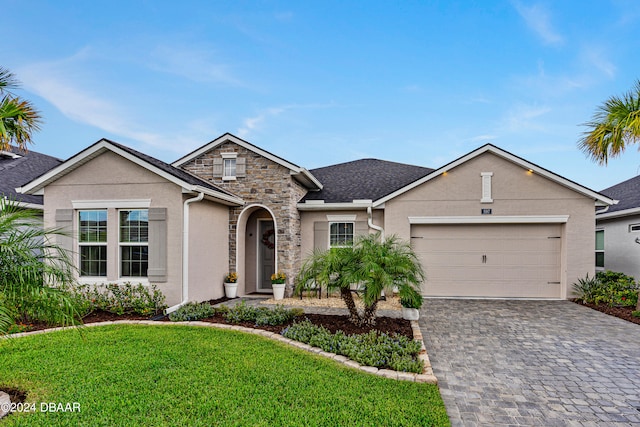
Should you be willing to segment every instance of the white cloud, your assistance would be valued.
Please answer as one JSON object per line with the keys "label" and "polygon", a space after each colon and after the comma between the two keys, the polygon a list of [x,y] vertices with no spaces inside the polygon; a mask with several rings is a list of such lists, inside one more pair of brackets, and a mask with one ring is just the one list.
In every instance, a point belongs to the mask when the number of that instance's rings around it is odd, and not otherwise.
{"label": "white cloud", "polygon": [[594,68],[609,78],[615,77],[617,68],[608,58],[604,48],[596,46],[587,46],[582,49],[582,56],[588,68],[592,69]]}
{"label": "white cloud", "polygon": [[196,82],[204,83],[220,83],[243,87],[243,83],[232,73],[230,66],[221,62],[217,62],[211,58],[216,54],[213,48],[196,48],[185,46],[158,45],[150,53],[150,60],[146,65],[155,70],[180,76]]}
{"label": "white cloud", "polygon": [[256,131],[265,127],[268,120],[276,117],[288,111],[294,110],[309,109],[331,108],[338,106],[334,103],[329,103],[325,104],[292,104],[281,106],[271,107],[264,109],[254,116],[246,118],[242,121],[243,125],[237,130],[237,134],[239,137],[246,138],[254,131]]}
{"label": "white cloud", "polygon": [[551,19],[548,11],[541,4],[535,4],[528,7],[524,5],[519,1],[514,1],[513,4],[517,11],[525,21],[528,27],[535,32],[538,37],[540,37],[545,44],[554,45],[558,45],[563,43],[564,39],[553,27],[551,23]]}
{"label": "white cloud", "polygon": [[[177,152],[182,152],[185,146],[194,146],[197,139],[200,144],[203,138],[200,134],[201,123],[196,120],[192,121],[193,127],[181,128],[179,133],[173,135],[169,132],[156,133],[148,130],[143,123],[144,118],[135,112],[128,109],[126,103],[117,103],[92,90],[83,89],[82,78],[78,78],[78,69],[82,68],[80,62],[86,55],[77,54],[63,60],[28,65],[20,69],[19,73],[25,88],[43,98],[71,120],[95,127],[107,133],[165,150]],[[101,87],[98,83],[94,87]]]}
{"label": "white cloud", "polygon": [[470,141],[475,142],[492,141],[498,138],[497,136],[488,134],[484,134],[486,135],[480,135],[473,137],[469,139]]}
{"label": "white cloud", "polygon": [[529,105],[519,104],[510,109],[503,120],[502,127],[505,130],[511,132],[517,132],[527,130],[543,131],[546,127],[542,124],[536,119],[538,119],[551,111],[551,108],[544,106]]}

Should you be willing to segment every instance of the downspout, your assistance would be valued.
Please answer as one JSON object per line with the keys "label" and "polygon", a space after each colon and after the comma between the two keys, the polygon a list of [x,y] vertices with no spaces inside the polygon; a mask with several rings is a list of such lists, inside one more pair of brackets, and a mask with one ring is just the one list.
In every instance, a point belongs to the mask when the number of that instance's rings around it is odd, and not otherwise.
{"label": "downspout", "polygon": [[372,215],[372,208],[371,206],[367,207],[368,222],[368,226],[372,229],[377,231],[380,232],[381,238],[383,241],[384,239],[384,229],[380,226],[375,225],[373,224]]}
{"label": "downspout", "polygon": [[189,266],[189,204],[202,201],[205,193],[201,192],[195,197],[184,201],[183,206],[183,243],[182,266],[182,301],[178,304],[168,308],[165,310],[165,314],[170,314],[188,302],[189,295],[188,294]]}

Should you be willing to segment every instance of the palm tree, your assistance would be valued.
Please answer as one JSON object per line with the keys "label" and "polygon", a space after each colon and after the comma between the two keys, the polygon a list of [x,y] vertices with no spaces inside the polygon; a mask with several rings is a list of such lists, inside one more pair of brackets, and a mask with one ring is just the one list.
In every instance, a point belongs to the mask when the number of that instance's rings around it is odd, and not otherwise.
{"label": "palm tree", "polygon": [[[297,278],[296,293],[300,292],[310,285],[324,286],[331,290],[338,289],[349,312],[350,321],[358,325],[375,325],[377,305],[383,290],[391,291],[396,287],[402,297],[413,298],[421,298],[419,292],[420,286],[424,279],[424,274],[419,261],[409,244],[393,235],[382,241],[380,234],[372,234],[358,238],[352,248],[335,248],[325,251],[316,251],[305,261]],[[355,305],[351,291],[351,285],[361,285],[364,310],[361,314]]]}
{"label": "palm tree", "polygon": [[0,150],[7,150],[10,144],[14,144],[22,149],[26,149],[27,145],[32,142],[32,134],[39,130],[42,121],[40,114],[29,101],[23,99],[13,94],[11,90],[20,87],[19,82],[11,72],[5,68],[0,67]]}
{"label": "palm tree", "polygon": [[633,88],[621,97],[613,96],[599,106],[591,122],[584,124],[591,129],[586,132],[578,144],[581,150],[595,161],[602,165],[606,165],[609,158],[617,157],[625,150],[626,145],[640,142],[640,80],[638,80]]}
{"label": "palm tree", "polygon": [[0,198],[0,334],[6,333],[9,326],[17,322],[27,323],[33,321],[42,321],[52,325],[68,325],[77,324],[79,316],[73,300],[65,290],[65,286],[73,283],[74,269],[71,259],[65,250],[52,241],[55,236],[64,234],[61,230],[52,228],[43,228],[37,211],[21,208],[17,202]]}

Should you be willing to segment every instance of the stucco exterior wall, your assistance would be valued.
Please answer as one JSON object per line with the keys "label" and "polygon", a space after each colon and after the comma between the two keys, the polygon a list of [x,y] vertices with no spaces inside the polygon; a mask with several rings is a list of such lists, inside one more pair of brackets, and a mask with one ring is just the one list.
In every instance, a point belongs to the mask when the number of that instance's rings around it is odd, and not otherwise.
{"label": "stucco exterior wall", "polygon": [[640,217],[636,215],[613,219],[598,221],[596,228],[604,230],[604,269],[623,273],[634,277],[640,280],[640,244],[635,241],[640,237],[640,232],[633,232],[629,231],[629,225],[634,224],[640,224]]}
{"label": "stucco exterior wall", "polygon": [[[165,295],[168,306],[178,303],[181,299],[182,221],[182,195],[179,187],[155,174],[150,172],[111,152],[107,152],[95,158],[45,187],[45,202],[44,219],[46,226],[56,226],[55,214],[57,209],[73,209],[73,201],[101,201],[151,199],[150,207],[167,208],[167,282],[155,283]],[[109,262],[108,275],[102,283],[113,282],[147,282],[134,278],[118,278],[118,261],[117,244],[108,244],[108,258]],[[109,236],[117,236],[117,221],[115,209],[108,209]],[[73,221],[73,232],[77,235],[78,225],[77,212]],[[78,262],[78,242],[74,242],[74,259]],[[126,201],[122,207],[126,209]]]}
{"label": "stucco exterior wall", "polygon": [[228,207],[204,200],[200,202],[190,204],[189,211],[190,220],[189,243],[189,300],[194,301],[204,301],[224,296],[223,280],[228,271]]}
{"label": "stucco exterior wall", "polygon": [[[329,222],[327,216],[338,215],[356,215],[356,222],[364,222],[368,221],[368,216],[366,210],[351,210],[345,211],[339,210],[328,211],[301,211],[301,227],[302,241],[301,252],[303,260],[310,255],[311,255],[314,249],[314,222]],[[382,226],[384,221],[384,210],[373,210],[373,225]],[[371,228],[369,231],[372,233],[377,232]]]}
{"label": "stucco exterior wall", "polygon": [[[386,234],[396,234],[405,239],[410,239],[410,227],[408,216],[481,216],[481,209],[488,208],[493,210],[491,216],[569,215],[569,219],[563,228],[561,260],[562,264],[561,279],[562,294],[564,298],[570,297],[571,284],[588,273],[594,275],[593,246],[595,226],[594,201],[566,187],[560,185],[542,176],[529,172],[518,165],[490,153],[485,153],[389,201],[385,205],[385,214],[384,221]],[[493,172],[492,181],[492,193],[493,203],[481,203],[482,193],[481,172]]]}

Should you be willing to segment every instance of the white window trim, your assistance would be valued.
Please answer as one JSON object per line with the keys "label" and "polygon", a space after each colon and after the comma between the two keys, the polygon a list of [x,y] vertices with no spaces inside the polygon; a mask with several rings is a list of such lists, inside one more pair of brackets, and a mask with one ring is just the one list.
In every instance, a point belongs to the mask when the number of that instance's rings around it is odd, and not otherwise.
{"label": "white window trim", "polygon": [[[90,209],[79,209],[75,211],[75,217],[77,221],[76,230],[78,231],[77,244],[77,263],[78,261],[77,270],[78,277],[82,280],[97,281],[105,281],[108,274],[109,256],[108,250],[109,246],[109,225],[108,210],[105,208],[94,208]],[[105,211],[107,215],[107,227],[106,242],[80,242],[80,211],[93,211]],[[107,268],[105,276],[81,276],[81,248],[86,246],[102,246],[106,247],[107,255]]]}
{"label": "white window trim", "polygon": [[328,231],[328,249],[339,248],[348,248],[353,246],[351,245],[338,245],[332,246],[331,243],[331,225],[336,224],[349,223],[353,225],[352,240],[353,243],[355,240],[355,215],[353,215],[354,220],[349,220],[331,221],[329,222]]}
{"label": "white window trim", "polygon": [[[640,232],[640,223],[637,223],[633,224],[629,224],[628,228],[628,232],[633,233],[635,233]],[[637,227],[637,229],[633,229],[633,227]],[[599,231],[598,229],[597,231]]]}
{"label": "white window trim", "polygon": [[481,199],[481,203],[493,203],[492,194],[492,180],[493,172],[481,172],[482,188]]}
{"label": "white window trim", "polygon": [[[234,160],[236,164],[236,169],[237,167],[237,153],[233,152],[231,153],[221,153],[222,159],[223,159],[222,168],[222,180],[225,181],[229,181],[236,180],[238,176],[234,175],[225,175],[226,168],[225,166],[226,160]],[[236,170],[236,175],[237,173],[237,168]]]}
{"label": "white window trim", "polygon": [[328,221],[331,222],[353,222],[355,223],[357,216],[357,215],[353,214],[355,215],[326,215]]}
{"label": "white window trim", "polygon": [[[145,209],[127,208],[124,209],[119,209],[116,211],[117,225],[117,230],[118,252],[117,256],[118,268],[118,274],[119,280],[123,280],[125,282],[131,279],[136,280],[146,280],[148,284],[147,276],[122,276],[122,254],[121,250],[122,246],[144,246],[148,247],[148,240],[145,242],[122,242],[120,232],[120,211],[144,210]],[[147,258],[147,265],[149,261]]]}
{"label": "white window trim", "polygon": [[123,199],[121,200],[76,200],[72,201],[73,209],[79,210],[98,209],[107,209],[111,208],[118,209],[140,209],[149,208],[151,204],[151,199]]}
{"label": "white window trim", "polygon": [[[603,271],[605,270],[605,266],[604,265],[602,266],[595,266],[596,270],[599,271]],[[605,252],[605,249],[600,250],[596,249],[595,248],[594,253],[602,253],[604,256]],[[598,228],[594,231],[598,232],[601,231],[605,234],[605,238],[606,236],[605,230],[602,228]],[[604,239],[603,241],[603,247],[604,245]],[[595,265],[595,261],[594,259],[594,263]]]}

